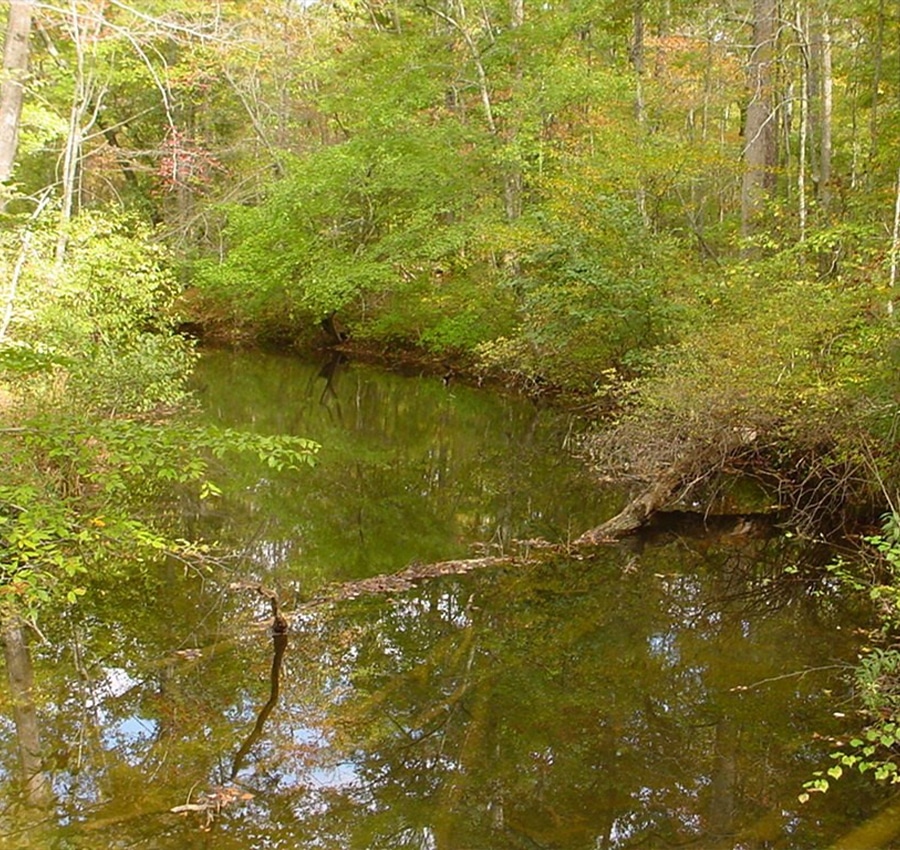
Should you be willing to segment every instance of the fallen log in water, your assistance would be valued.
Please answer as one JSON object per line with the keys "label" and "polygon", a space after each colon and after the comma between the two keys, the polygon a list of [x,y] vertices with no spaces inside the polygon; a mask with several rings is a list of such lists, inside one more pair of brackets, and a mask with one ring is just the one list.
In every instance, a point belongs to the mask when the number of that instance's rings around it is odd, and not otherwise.
{"label": "fallen log in water", "polygon": [[589,546],[615,541],[636,531],[647,523],[654,514],[672,502],[675,494],[682,484],[683,476],[680,470],[673,469],[658,480],[633,499],[615,516],[598,526],[587,531],[574,541],[574,546]]}
{"label": "fallen log in water", "polygon": [[327,587],[302,606],[310,607],[337,601],[352,599],[366,595],[378,595],[406,591],[422,581],[442,576],[463,574],[478,569],[492,567],[507,566],[524,559],[520,556],[491,556],[423,564],[413,564],[393,574],[380,575]]}
{"label": "fallen log in water", "polygon": [[684,499],[690,491],[702,482],[709,480],[724,469],[727,463],[757,440],[757,431],[747,428],[736,428],[720,436],[719,440],[697,446],[693,451],[686,452],[653,480],[639,495],[634,498],[615,516],[598,526],[587,531],[574,541],[574,546],[590,546],[616,541],[640,529],[658,512],[670,506],[679,499]]}

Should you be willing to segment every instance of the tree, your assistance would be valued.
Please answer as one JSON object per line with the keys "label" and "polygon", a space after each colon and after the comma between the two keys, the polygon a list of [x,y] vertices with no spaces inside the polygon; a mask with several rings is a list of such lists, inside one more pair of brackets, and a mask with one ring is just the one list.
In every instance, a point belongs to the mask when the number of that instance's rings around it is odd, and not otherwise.
{"label": "tree", "polygon": [[748,96],[744,126],[744,142],[743,155],[745,166],[741,194],[741,219],[743,236],[750,236],[759,225],[759,220],[766,203],[775,187],[775,169],[777,165],[777,125],[774,99],[777,0],[752,0],[752,45],[747,67],[747,92]]}
{"label": "tree", "polygon": [[4,46],[2,79],[0,83],[0,183],[8,182],[12,174],[18,144],[19,124],[24,97],[29,55],[29,46],[34,0],[10,0],[6,36]]}

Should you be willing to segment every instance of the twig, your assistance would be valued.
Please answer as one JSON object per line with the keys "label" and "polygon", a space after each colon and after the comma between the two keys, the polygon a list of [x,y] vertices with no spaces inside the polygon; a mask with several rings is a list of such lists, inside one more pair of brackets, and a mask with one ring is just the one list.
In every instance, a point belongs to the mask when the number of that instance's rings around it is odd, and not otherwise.
{"label": "twig", "polygon": [[766,678],[749,685],[740,685],[730,688],[728,692],[742,692],[754,689],[763,685],[795,677],[802,677],[810,673],[818,672],[837,669],[850,669],[852,665],[844,664],[834,664],[811,668],[784,674],[778,676]]}

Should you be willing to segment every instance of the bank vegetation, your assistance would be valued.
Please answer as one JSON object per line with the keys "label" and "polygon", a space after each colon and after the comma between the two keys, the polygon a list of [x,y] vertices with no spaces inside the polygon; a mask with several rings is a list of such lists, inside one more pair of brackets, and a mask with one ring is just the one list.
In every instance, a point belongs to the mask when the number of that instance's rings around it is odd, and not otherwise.
{"label": "bank vegetation", "polygon": [[[61,540],[95,541],[117,494],[169,479],[202,486],[206,467],[159,449],[143,426],[184,404],[184,380],[196,351],[186,334],[217,341],[339,346],[395,359],[415,352],[454,377],[498,380],[537,395],[564,394],[596,415],[596,433],[582,445],[600,475],[633,480],[637,497],[613,523],[588,532],[585,543],[629,533],[660,507],[767,511],[806,535],[847,533],[892,514],[900,479],[897,443],[898,357],[895,306],[900,239],[900,60],[897,10],[883,2],[776,1],[485,3],[358,0],[311,3],[78,0],[62,7],[17,0],[5,6],[6,42],[0,106],[0,180],[2,187],[0,361],[8,470],[0,498],[7,549],[29,531],[35,552],[50,551],[51,572],[84,569]],[[229,439],[278,463],[302,461],[313,446],[251,446],[234,435],[213,435],[207,450],[223,452]],[[111,472],[118,449],[108,423],[130,423],[136,457],[130,482]],[[34,420],[47,409],[82,418],[75,446],[57,446],[60,419]],[[45,542],[38,510],[52,490],[60,499]],[[24,589],[33,556],[19,553],[15,569]]]}

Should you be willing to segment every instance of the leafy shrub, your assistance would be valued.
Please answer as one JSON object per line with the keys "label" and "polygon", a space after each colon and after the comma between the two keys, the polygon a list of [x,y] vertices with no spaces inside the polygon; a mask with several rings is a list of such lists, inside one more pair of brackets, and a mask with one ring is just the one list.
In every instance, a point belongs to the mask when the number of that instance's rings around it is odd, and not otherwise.
{"label": "leafy shrub", "polygon": [[[652,479],[681,458],[704,454],[701,447],[721,444],[720,463],[740,466],[763,477],[777,492],[779,503],[793,511],[792,521],[815,533],[827,525],[831,531],[882,504],[882,484],[900,481],[895,457],[887,442],[896,408],[892,399],[885,352],[892,335],[887,319],[871,309],[878,291],[864,280],[824,279],[794,251],[790,251],[708,278],[698,293],[694,327],[681,323],[678,343],[658,349],[646,375],[622,385],[622,399],[627,408],[612,437],[603,435],[618,463],[644,479]],[[741,458],[733,454],[741,443]]]}
{"label": "leafy shrub", "polygon": [[251,452],[272,469],[301,469],[313,463],[319,445],[302,438],[269,436],[171,423],[166,426],[138,421],[55,414],[21,422],[18,428],[0,434],[0,443],[5,459],[5,475],[0,490],[0,603],[34,619],[44,604],[62,598],[73,603],[93,574],[134,579],[148,561],[168,552],[187,560],[208,550],[206,546],[173,537],[165,517],[164,504],[175,488],[190,488],[202,499],[220,493],[210,476],[211,462],[231,451]]}
{"label": "leafy shrub", "polygon": [[[297,468],[311,463],[318,446],[302,438],[261,436],[231,431],[192,428],[168,416],[187,398],[185,383],[195,356],[191,345],[174,332],[176,287],[164,250],[154,243],[150,230],[116,213],[81,215],[72,225],[61,264],[55,257],[59,235],[51,230],[37,232],[16,294],[8,338],[0,353],[0,376],[5,382],[3,399],[19,402],[0,407],[0,413],[12,426],[0,429],[0,453],[5,461],[0,490],[0,614],[13,611],[33,619],[48,601],[75,601],[92,575],[134,580],[149,560],[167,552],[186,560],[202,554],[203,546],[173,537],[167,509],[179,489],[190,488],[202,499],[220,492],[209,475],[212,460],[232,450],[251,452],[272,469]],[[16,246],[11,240],[0,261],[9,263]]]}
{"label": "leafy shrub", "polygon": [[[151,230],[127,217],[116,214],[91,213],[80,216],[73,224],[62,265],[53,258],[55,237],[51,232],[42,233],[15,304],[10,341],[0,357],[0,367],[17,373],[14,385],[37,400],[50,398],[75,408],[134,413],[177,404],[185,398],[184,381],[194,357],[191,344],[174,332],[177,285],[169,269],[165,250],[153,242]],[[57,367],[26,382],[22,373],[29,359],[33,365],[55,363]]]}
{"label": "leafy shrub", "polygon": [[830,754],[835,763],[830,769],[815,772],[814,778],[805,783],[799,800],[806,802],[811,793],[828,791],[832,781],[840,779],[848,769],[870,775],[876,780],[893,784],[900,783],[900,653],[895,642],[900,623],[900,516],[893,510],[884,516],[882,533],[864,538],[868,548],[854,570],[841,559],[830,566],[829,570],[847,590],[867,594],[872,602],[880,628],[872,637],[879,645],[865,647],[852,673],[852,679],[863,722],[848,739],[836,742],[837,749]]}

